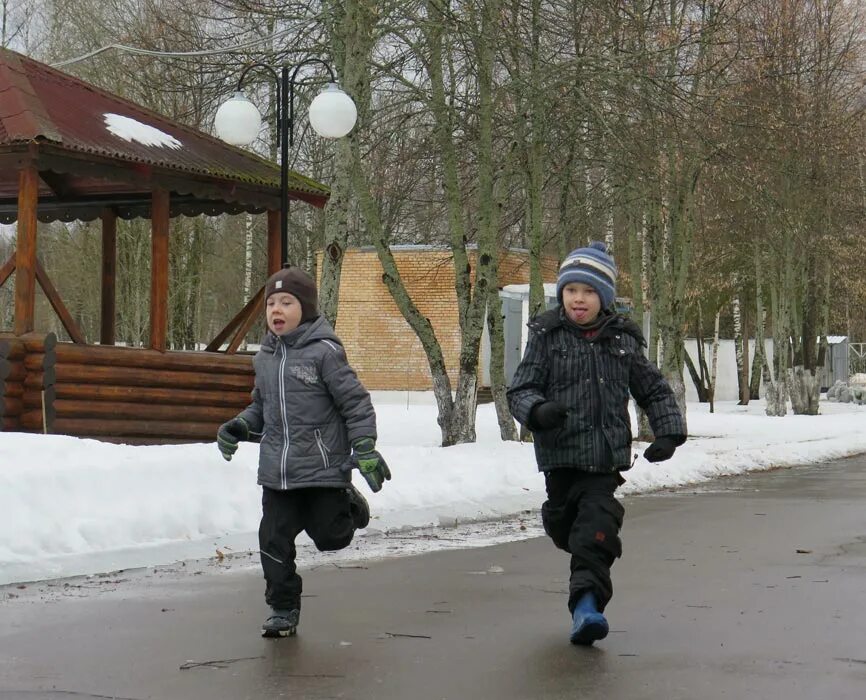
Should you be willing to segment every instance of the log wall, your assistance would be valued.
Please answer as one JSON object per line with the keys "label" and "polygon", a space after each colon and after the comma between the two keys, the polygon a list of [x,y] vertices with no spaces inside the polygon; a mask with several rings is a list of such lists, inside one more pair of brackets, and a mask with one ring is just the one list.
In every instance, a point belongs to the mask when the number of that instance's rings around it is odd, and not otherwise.
{"label": "log wall", "polygon": [[151,444],[214,441],[219,425],[234,416],[249,404],[254,378],[251,356],[196,352],[163,352],[145,349],[58,343],[54,334],[31,334],[21,336],[0,333],[0,430],[55,433],[132,444]]}
{"label": "log wall", "polygon": [[200,352],[162,352],[155,350],[106,346],[85,346],[67,343],[57,345],[56,380],[54,394],[54,433],[136,444],[214,441],[219,425],[234,416],[249,404],[254,380],[252,357]]}
{"label": "log wall", "polygon": [[54,389],[57,339],[54,334],[29,333],[19,336],[8,334],[0,334],[0,431],[53,432],[55,415],[54,402],[55,396]]}

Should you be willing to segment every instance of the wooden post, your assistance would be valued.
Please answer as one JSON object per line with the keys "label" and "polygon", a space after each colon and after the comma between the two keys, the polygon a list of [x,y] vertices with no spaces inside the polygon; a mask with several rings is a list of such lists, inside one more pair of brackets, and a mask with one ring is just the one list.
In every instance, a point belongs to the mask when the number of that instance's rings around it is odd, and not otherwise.
{"label": "wooden post", "polygon": [[117,217],[113,210],[107,209],[101,214],[102,230],[102,266],[101,289],[101,323],[100,344],[105,345],[114,345],[116,338],[116,229]]}
{"label": "wooden post", "polygon": [[29,165],[20,171],[19,178],[17,243],[15,265],[16,272],[15,293],[15,310],[14,329],[17,336],[34,330],[36,278],[37,221],[39,175],[35,167]]}
{"label": "wooden post", "polygon": [[267,216],[267,233],[268,267],[268,277],[281,269],[281,229],[280,224],[281,212],[268,209]]}
{"label": "wooden post", "polygon": [[167,332],[169,245],[169,223],[170,219],[169,202],[169,191],[155,188],[152,195],[152,211],[151,215],[152,231],[152,247],[150,309],[151,318],[150,347],[163,352],[166,348]]}

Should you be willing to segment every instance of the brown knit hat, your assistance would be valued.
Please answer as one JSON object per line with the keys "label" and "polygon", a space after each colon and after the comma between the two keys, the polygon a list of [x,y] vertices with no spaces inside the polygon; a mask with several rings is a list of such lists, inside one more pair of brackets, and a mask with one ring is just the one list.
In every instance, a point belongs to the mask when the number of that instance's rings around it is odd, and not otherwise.
{"label": "brown knit hat", "polygon": [[302,308],[301,323],[318,317],[317,302],[317,290],[315,282],[305,271],[297,267],[287,267],[273,274],[266,282],[265,295],[265,303],[272,294],[282,292],[290,293],[298,299]]}

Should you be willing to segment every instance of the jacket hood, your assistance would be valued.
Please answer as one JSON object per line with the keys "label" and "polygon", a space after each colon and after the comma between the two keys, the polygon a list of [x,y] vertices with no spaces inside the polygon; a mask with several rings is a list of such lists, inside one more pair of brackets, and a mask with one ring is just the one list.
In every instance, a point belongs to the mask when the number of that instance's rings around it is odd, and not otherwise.
{"label": "jacket hood", "polygon": [[269,330],[262,343],[262,350],[273,354],[280,343],[290,347],[303,347],[317,341],[324,340],[343,346],[331,325],[324,316],[320,315],[314,319],[303,323],[293,330],[279,337]]}

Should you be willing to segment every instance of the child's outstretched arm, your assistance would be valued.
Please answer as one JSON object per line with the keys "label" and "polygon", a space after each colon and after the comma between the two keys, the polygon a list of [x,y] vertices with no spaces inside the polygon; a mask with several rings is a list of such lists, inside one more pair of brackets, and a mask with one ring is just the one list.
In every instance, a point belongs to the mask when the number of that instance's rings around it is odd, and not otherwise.
{"label": "child's outstretched arm", "polygon": [[515,419],[528,427],[532,428],[530,417],[534,408],[545,401],[549,374],[549,367],[546,350],[540,335],[531,332],[524,355],[516,371],[507,394],[510,410]]}
{"label": "child's outstretched arm", "polygon": [[349,364],[344,350],[339,344],[327,342],[328,350],[323,354],[321,376],[347,426],[349,442],[353,444],[363,438],[370,438],[375,442],[377,434],[375,413],[369,393],[359,380],[355,372]]}
{"label": "child's outstretched arm", "polygon": [[352,447],[351,457],[343,467],[348,471],[356,467],[367,482],[373,492],[380,491],[384,482],[391,479],[391,473],[383,457],[375,448],[377,434],[375,413],[370,396],[349,364],[343,349],[340,345],[328,343],[331,350],[325,354],[322,365],[322,376],[337,407],[346,422],[349,441]]}
{"label": "child's outstretched arm", "polygon": [[639,350],[634,352],[629,379],[629,388],[637,403],[647,414],[655,439],[645,452],[644,456],[650,461],[656,462],[669,459],[677,447],[685,442],[687,434],[686,424],[672,390],[657,367],[653,364]]}

